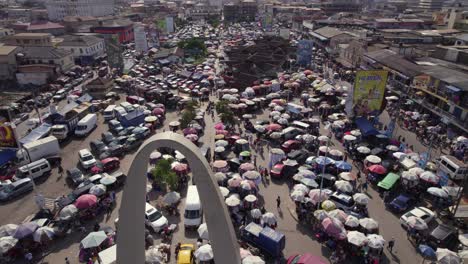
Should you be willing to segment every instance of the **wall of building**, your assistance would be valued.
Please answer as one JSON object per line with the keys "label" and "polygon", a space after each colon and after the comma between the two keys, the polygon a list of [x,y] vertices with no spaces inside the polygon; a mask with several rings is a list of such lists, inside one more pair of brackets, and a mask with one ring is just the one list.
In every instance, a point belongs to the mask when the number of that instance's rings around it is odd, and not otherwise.
{"label": "wall of building", "polygon": [[102,40],[92,45],[86,46],[64,46],[60,45],[60,48],[67,50],[71,52],[72,52],[72,56],[75,60],[80,58],[81,57],[86,56],[90,56],[94,58],[104,55],[105,51],[105,47],[104,40]]}
{"label": "wall of building", "polygon": [[49,0],[46,4],[47,12],[48,10],[49,19],[58,21],[67,16],[93,16],[98,17],[103,16],[110,15],[114,13],[114,8],[115,4],[114,0],[76,0],[72,1],[68,0]]}
{"label": "wall of building", "polygon": [[11,52],[10,54],[2,56],[0,56],[0,80],[11,80],[15,79],[16,65],[16,58],[15,53],[17,52]]}

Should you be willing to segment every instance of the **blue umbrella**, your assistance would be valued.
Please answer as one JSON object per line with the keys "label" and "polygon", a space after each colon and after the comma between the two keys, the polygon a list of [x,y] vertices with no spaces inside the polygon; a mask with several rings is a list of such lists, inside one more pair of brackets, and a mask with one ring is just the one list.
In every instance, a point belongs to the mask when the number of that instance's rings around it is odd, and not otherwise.
{"label": "blue umbrella", "polygon": [[351,171],[352,169],[352,165],[344,161],[339,161],[335,163],[336,168],[337,168],[344,171]]}
{"label": "blue umbrella", "polygon": [[419,251],[424,258],[429,258],[431,259],[436,258],[436,252],[431,247],[427,245],[422,244],[418,246]]}
{"label": "blue umbrella", "polygon": [[318,183],[314,180],[309,178],[304,178],[300,180],[300,182],[308,187],[315,188],[319,187]]}
{"label": "blue umbrella", "polygon": [[37,223],[33,222],[26,222],[28,223],[21,224],[16,230],[13,235],[14,238],[21,239],[33,234],[36,230],[39,227]]}
{"label": "blue umbrella", "polygon": [[322,156],[320,156],[315,159],[315,161],[316,163],[323,166],[324,165],[328,165],[334,163],[334,160],[328,157]]}

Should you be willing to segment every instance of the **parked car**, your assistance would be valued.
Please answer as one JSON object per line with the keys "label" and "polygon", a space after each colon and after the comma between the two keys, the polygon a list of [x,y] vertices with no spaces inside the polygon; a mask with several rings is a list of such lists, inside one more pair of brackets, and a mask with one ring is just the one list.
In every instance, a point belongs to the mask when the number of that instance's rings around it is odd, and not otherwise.
{"label": "parked car", "polygon": [[122,130],[118,133],[118,136],[129,136],[133,133],[132,132],[135,128],[136,127],[130,126]]}
{"label": "parked car", "polygon": [[96,161],[94,157],[91,152],[87,149],[83,149],[79,151],[79,161],[81,166],[85,169],[89,169],[93,167],[96,163]]}
{"label": "parked car", "polygon": [[135,138],[140,139],[144,139],[149,136],[151,132],[149,128],[145,127],[136,127],[132,132],[132,134]]}
{"label": "parked car", "polygon": [[149,227],[154,232],[158,233],[164,229],[168,224],[168,221],[166,217],[164,217],[162,213],[155,208],[150,204],[146,202],[145,211],[145,225]]}
{"label": "parked car", "polygon": [[110,120],[108,123],[108,124],[110,131],[116,134],[120,133],[124,129],[120,122],[116,120]]}
{"label": "parked car", "polygon": [[413,204],[414,200],[410,197],[406,195],[403,194],[398,196],[389,203],[386,204],[387,208],[392,211],[397,213],[401,213],[407,210]]}
{"label": "parked car", "polygon": [[400,217],[400,222],[402,226],[406,229],[408,228],[407,220],[409,216],[414,216],[418,217],[422,219],[427,223],[430,223],[435,217],[435,213],[429,209],[424,207],[417,207],[412,210],[406,213]]}
{"label": "parked car", "polygon": [[108,150],[106,153],[108,158],[109,157],[120,157],[124,155],[125,153],[125,152],[124,148],[122,144],[118,144],[117,142],[111,142],[108,146]]}
{"label": "parked car", "polygon": [[458,230],[455,228],[446,224],[440,224],[432,231],[427,240],[429,245],[430,246],[435,250],[438,248],[447,248],[453,250],[455,250],[459,242],[458,239]]}
{"label": "parked car", "polygon": [[95,165],[91,168],[91,172],[92,174],[96,174],[105,172],[109,172],[114,170],[120,167],[120,162],[118,158],[114,157],[108,157],[110,158],[106,158],[100,161],[97,161]]}
{"label": "parked car", "polygon": [[139,148],[142,143],[142,141],[137,139],[133,137],[129,137],[123,146],[124,146],[124,150],[128,152]]}
{"label": "parked car", "polygon": [[300,141],[294,140],[287,140],[281,145],[281,149],[285,152],[288,153],[292,151],[293,150],[300,149],[302,145]]}
{"label": "parked car", "polygon": [[25,193],[32,191],[34,187],[34,185],[31,179],[29,178],[24,178],[16,181],[8,185],[3,186],[3,187],[0,191],[0,201],[5,201],[13,199],[13,198]]}
{"label": "parked car", "polygon": [[303,164],[308,157],[309,157],[309,153],[307,151],[298,149],[300,150],[294,150],[287,154],[287,158],[289,159],[296,160],[299,164]]}
{"label": "parked car", "polygon": [[194,255],[195,248],[193,244],[181,244],[180,249],[177,256],[177,264],[195,264]]}
{"label": "parked car", "polygon": [[91,152],[98,156],[100,156],[100,155],[108,150],[108,148],[104,142],[99,140],[93,140],[90,142],[90,146]]}
{"label": "parked car", "polygon": [[109,132],[105,132],[101,134],[102,141],[106,144],[108,144],[115,140],[115,139],[114,135],[111,132],[107,131]]}
{"label": "parked car", "polygon": [[315,262],[317,259],[317,257],[309,253],[304,253],[306,254],[298,254],[290,256],[287,260],[287,263],[285,264],[308,264],[315,263]]}
{"label": "parked car", "polygon": [[82,172],[78,168],[74,167],[72,168],[67,170],[67,178],[66,178],[73,186],[77,186],[78,185],[85,180],[85,178]]}

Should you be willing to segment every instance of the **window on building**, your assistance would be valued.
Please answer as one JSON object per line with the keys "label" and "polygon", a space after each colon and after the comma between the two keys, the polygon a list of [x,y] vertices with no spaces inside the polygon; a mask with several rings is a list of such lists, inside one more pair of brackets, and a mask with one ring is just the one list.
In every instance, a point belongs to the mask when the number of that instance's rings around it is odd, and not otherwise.
{"label": "window on building", "polygon": [[83,54],[83,52],[82,48],[79,48],[80,52],[80,54]]}
{"label": "window on building", "polygon": [[34,40],[35,45],[36,44],[40,44],[40,40]]}
{"label": "window on building", "polygon": [[74,48],[71,48],[71,52],[74,52]]}
{"label": "window on building", "polygon": [[23,44],[29,44],[30,42],[30,41],[26,39],[27,40],[23,40]]}

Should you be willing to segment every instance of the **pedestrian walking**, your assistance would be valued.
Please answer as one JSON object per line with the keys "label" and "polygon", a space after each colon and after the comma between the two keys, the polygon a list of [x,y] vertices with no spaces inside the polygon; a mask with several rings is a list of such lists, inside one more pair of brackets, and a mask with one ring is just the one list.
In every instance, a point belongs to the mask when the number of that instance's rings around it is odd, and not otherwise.
{"label": "pedestrian walking", "polygon": [[67,256],[65,259],[65,264],[71,264]]}
{"label": "pedestrian walking", "polygon": [[366,192],[367,192],[368,186],[367,178],[362,185],[362,189]]}
{"label": "pedestrian walking", "polygon": [[281,204],[281,199],[279,195],[276,200],[277,204],[277,208],[279,209]]}
{"label": "pedestrian walking", "polygon": [[395,244],[395,239],[393,236],[392,238],[388,243],[388,247],[387,245],[388,250],[392,253],[393,248]]}

